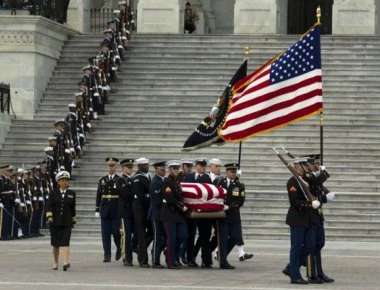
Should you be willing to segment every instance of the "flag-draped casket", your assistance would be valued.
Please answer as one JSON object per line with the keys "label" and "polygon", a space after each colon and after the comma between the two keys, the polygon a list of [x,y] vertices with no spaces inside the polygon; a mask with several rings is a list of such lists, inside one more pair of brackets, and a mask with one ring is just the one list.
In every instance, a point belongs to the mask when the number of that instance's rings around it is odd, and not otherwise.
{"label": "flag-draped casket", "polygon": [[226,193],[226,189],[212,184],[200,183],[187,183],[181,182],[182,194],[182,200],[185,206],[190,210],[198,212],[216,212],[224,210],[224,200]]}

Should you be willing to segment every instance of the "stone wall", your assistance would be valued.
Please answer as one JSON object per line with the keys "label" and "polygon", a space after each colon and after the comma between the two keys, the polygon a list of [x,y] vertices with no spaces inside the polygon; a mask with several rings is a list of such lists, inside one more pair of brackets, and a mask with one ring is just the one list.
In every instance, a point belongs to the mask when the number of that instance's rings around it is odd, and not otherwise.
{"label": "stone wall", "polygon": [[32,119],[50,78],[53,70],[60,56],[60,52],[63,45],[70,35],[79,33],[60,24],[39,16],[0,16],[0,64],[1,70],[0,81],[6,83],[10,83],[13,108],[17,118]]}

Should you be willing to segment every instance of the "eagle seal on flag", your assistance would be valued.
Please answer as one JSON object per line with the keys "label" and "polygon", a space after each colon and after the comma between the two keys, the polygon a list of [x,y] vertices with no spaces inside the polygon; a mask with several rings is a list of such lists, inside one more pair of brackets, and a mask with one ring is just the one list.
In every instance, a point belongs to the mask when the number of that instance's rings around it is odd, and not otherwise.
{"label": "eagle seal on flag", "polygon": [[247,61],[244,61],[231,80],[226,87],[224,91],[221,96],[219,96],[216,102],[209,113],[191,135],[187,139],[183,146],[183,151],[192,151],[203,147],[207,147],[213,144],[222,145],[224,142],[222,138],[218,136],[218,131],[225,122],[225,118],[227,114],[230,103],[232,97],[230,93],[231,89],[237,81],[246,76],[247,70]]}

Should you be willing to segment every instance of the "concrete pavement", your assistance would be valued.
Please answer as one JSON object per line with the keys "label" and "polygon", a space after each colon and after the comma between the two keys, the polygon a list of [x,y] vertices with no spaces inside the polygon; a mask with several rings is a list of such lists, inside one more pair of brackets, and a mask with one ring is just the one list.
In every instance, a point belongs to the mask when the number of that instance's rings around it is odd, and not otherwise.
{"label": "concrete pavement", "polygon": [[106,264],[102,262],[102,248],[100,238],[80,238],[73,236],[71,246],[71,267],[67,272],[62,272],[62,263],[57,271],[51,271],[52,257],[49,237],[33,239],[6,241],[0,241],[0,288],[9,290],[18,289],[105,289],[178,289],[182,290],[197,289],[219,289],[254,290],[269,289],[273,290],[298,289],[320,290],[325,289],[343,290],[380,289],[378,278],[380,273],[380,247],[378,243],[366,242],[328,242],[323,253],[325,273],[337,280],[335,283],[329,284],[299,286],[290,284],[288,278],[280,272],[288,261],[289,242],[285,240],[268,241],[258,240],[246,242],[246,252],[255,254],[253,259],[242,262],[238,261],[236,249],[229,258],[230,263],[236,266],[236,270],[221,270],[216,268],[211,270],[185,268],[180,270],[156,269],[144,269],[136,266],[132,267],[124,267],[120,261]]}

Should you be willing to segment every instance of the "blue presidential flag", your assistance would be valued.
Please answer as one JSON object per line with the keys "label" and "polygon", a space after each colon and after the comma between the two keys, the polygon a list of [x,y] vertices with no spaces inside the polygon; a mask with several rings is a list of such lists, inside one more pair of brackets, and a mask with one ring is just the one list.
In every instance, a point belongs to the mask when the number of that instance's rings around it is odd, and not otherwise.
{"label": "blue presidential flag", "polygon": [[207,147],[213,144],[221,145],[225,142],[218,135],[218,129],[224,124],[225,120],[228,110],[231,98],[231,90],[234,85],[241,79],[246,76],[247,72],[247,61],[246,59],[236,72],[220,97],[219,97],[209,113],[195,130],[188,138],[183,146],[183,151],[192,151],[203,147]]}

